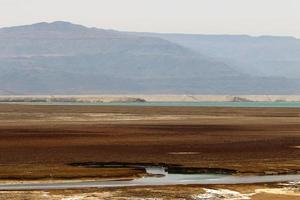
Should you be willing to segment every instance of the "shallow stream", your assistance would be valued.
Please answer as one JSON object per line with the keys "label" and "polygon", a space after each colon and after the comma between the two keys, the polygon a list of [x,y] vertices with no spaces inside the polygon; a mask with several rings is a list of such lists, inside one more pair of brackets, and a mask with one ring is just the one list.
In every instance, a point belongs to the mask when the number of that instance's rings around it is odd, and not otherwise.
{"label": "shallow stream", "polygon": [[72,182],[50,183],[19,184],[0,185],[0,190],[41,190],[62,189],[66,189],[87,188],[91,187],[95,188],[114,187],[146,186],[176,185],[213,184],[235,184],[258,183],[285,182],[296,181],[300,181],[300,174],[290,175],[267,175],[261,176],[257,175],[245,176],[240,176],[228,174],[190,174],[168,173],[166,167],[154,166],[144,166],[145,169],[149,175],[149,176],[138,178],[131,180],[122,180],[100,181],[84,181]]}

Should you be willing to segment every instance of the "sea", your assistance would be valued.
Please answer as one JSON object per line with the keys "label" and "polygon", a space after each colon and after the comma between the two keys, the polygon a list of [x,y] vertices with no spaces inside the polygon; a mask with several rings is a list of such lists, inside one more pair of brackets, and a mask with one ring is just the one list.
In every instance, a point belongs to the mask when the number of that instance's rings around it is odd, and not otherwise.
{"label": "sea", "polygon": [[85,102],[1,102],[1,104],[14,104],[37,105],[69,105],[92,106],[139,106],[160,107],[158,106],[165,107],[268,107],[273,108],[271,107],[293,108],[299,108],[300,106],[300,102],[111,102],[107,103],[99,102],[95,103]]}

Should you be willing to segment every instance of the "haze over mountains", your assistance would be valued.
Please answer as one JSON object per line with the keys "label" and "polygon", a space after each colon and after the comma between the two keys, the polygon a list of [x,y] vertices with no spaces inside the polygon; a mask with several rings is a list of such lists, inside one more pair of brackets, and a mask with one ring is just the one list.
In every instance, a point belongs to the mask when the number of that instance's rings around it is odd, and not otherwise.
{"label": "haze over mountains", "polygon": [[253,75],[276,76],[281,76],[289,78],[300,78],[300,40],[293,37],[275,37],[269,36],[253,37],[245,35],[198,35],[176,34],[145,34],[144,35],[157,37],[171,41],[206,55],[223,61],[240,70]]}
{"label": "haze over mountains", "polygon": [[104,94],[127,93],[184,94],[297,94],[300,90],[300,43],[298,39],[281,37],[262,37],[256,38],[248,36],[223,36],[172,34],[141,33],[119,32],[119,31],[90,28],[65,22],[56,22],[52,23],[41,23],[24,26],[5,28],[0,29],[0,94]]}

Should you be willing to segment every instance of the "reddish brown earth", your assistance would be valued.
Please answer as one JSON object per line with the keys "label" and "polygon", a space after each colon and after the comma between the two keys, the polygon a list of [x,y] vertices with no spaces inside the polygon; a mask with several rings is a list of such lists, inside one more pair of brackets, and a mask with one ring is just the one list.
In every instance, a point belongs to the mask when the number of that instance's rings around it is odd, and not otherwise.
{"label": "reddish brown earth", "polygon": [[[57,178],[80,178],[76,174],[84,178],[91,177],[127,177],[123,169],[104,169],[92,169],[72,167],[66,164],[76,162],[114,162],[178,164],[188,167],[210,168],[211,167],[233,169],[241,172],[262,173],[294,173],[300,170],[300,109],[296,108],[224,108],[192,107],[128,107],[72,106],[40,106],[18,105],[0,105],[0,178],[4,179]],[[140,175],[141,171],[129,170],[127,176]]]}

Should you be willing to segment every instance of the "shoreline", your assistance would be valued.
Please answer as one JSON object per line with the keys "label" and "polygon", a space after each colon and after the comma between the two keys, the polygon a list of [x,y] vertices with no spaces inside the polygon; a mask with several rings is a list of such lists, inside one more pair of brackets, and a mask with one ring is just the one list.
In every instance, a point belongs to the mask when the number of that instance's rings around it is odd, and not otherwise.
{"label": "shoreline", "polygon": [[107,103],[122,102],[126,103],[135,102],[300,102],[300,95],[8,95],[0,96],[0,102],[6,103],[31,102],[55,102],[78,103]]}
{"label": "shoreline", "polygon": [[[198,168],[193,168],[193,169],[183,167],[177,172],[162,165],[144,165],[134,164],[130,167],[125,165],[117,167],[125,170],[136,170],[136,174],[132,175],[128,174],[123,177],[110,176],[102,177],[87,177],[65,178],[61,177],[51,178],[44,178],[28,179],[24,178],[16,179],[0,179],[0,191],[23,191],[46,190],[65,190],[85,188],[116,188],[139,187],[175,186],[184,185],[189,186],[196,185],[200,186],[207,185],[215,186],[220,185],[266,184],[274,184],[295,182],[300,183],[300,172],[279,174],[241,173],[231,171],[230,173],[222,172],[227,169],[223,169],[221,173],[220,169],[211,169],[207,168],[205,173],[201,167],[200,173]],[[91,166],[83,166],[89,168],[110,169],[106,164],[96,164],[90,163]],[[117,169],[111,166],[111,171],[112,170]],[[218,170],[214,172],[213,170]]]}

